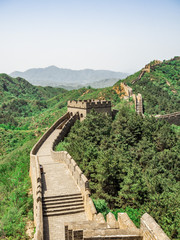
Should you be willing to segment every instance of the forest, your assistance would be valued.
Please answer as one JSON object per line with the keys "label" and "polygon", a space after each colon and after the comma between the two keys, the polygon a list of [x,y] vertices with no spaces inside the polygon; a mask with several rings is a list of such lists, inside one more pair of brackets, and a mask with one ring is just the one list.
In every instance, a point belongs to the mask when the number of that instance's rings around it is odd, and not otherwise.
{"label": "forest", "polygon": [[[66,150],[75,160],[89,180],[93,199],[104,199],[104,210],[107,214],[107,210],[106,203],[116,214],[119,208],[124,209],[128,209],[135,212],[134,218],[139,217],[143,212],[147,212],[156,219],[157,222],[172,239],[178,239],[179,209],[179,202],[178,198],[179,190],[179,181],[180,139],[178,135],[167,122],[159,121],[152,117],[143,118],[125,105],[120,108],[119,112],[114,121],[108,116],[94,112],[88,115],[83,122],[77,121],[71,130],[67,138],[57,146],[57,150]],[[136,224],[139,219],[134,219]]]}
{"label": "forest", "polygon": [[22,78],[13,78],[5,74],[0,74],[0,205],[0,238],[12,240],[27,239],[26,230],[26,223],[33,220],[33,205],[30,179],[29,174],[29,154],[32,147],[50,126],[67,111],[67,100],[90,99],[111,100],[113,109],[118,109],[119,113],[114,120],[107,116],[102,116],[92,112],[83,123],[77,122],[66,140],[59,145],[58,150],[66,149],[78,163],[90,181],[90,185],[94,202],[98,211],[106,215],[107,211],[112,211],[116,216],[118,211],[126,211],[138,227],[140,216],[146,211],[152,215],[171,239],[179,239],[178,233],[179,205],[179,160],[180,156],[179,149],[179,135],[180,131],[178,126],[171,126],[165,122],[157,121],[153,117],[147,116],[159,113],[168,113],[174,111],[179,111],[179,92],[180,60],[175,58],[156,66],[150,73],[146,73],[141,80],[133,85],[130,83],[139,76],[139,72],[130,76],[123,81],[132,87],[135,93],[141,92],[144,98],[145,112],[145,119],[135,114],[132,98],[127,102],[123,100],[119,81],[114,86],[102,89],[84,88],[68,91],[61,88],[43,87],[35,87]]}
{"label": "forest", "polygon": [[[146,115],[151,114],[151,115],[171,113],[179,111],[180,107],[180,58],[176,57],[167,61],[163,61],[162,63],[155,66],[151,68],[150,73],[145,73],[141,79],[132,84],[133,80],[136,80],[140,74],[140,71],[128,77],[123,81],[131,87],[132,87],[134,93],[141,93],[143,98],[144,106],[144,111]],[[120,81],[115,84],[118,85]],[[150,65],[154,63],[152,62]]]}

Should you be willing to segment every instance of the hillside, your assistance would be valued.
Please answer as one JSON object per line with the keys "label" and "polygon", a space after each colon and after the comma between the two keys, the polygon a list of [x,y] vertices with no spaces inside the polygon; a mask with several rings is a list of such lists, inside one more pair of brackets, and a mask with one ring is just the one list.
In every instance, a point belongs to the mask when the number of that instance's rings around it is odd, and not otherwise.
{"label": "hillside", "polygon": [[[121,134],[122,139],[132,140],[138,137],[144,130],[128,119],[134,114],[134,106],[132,101],[126,102],[122,99],[123,93],[120,88],[120,81],[113,87],[98,89],[94,89],[90,87],[77,90],[68,91],[62,88],[42,87],[38,87],[34,86],[22,78],[13,78],[5,74],[0,74],[0,173],[1,177],[0,186],[0,236],[5,238],[9,236],[13,239],[25,239],[25,226],[27,221],[32,220],[32,198],[30,190],[31,186],[29,179],[29,153],[33,145],[48,127],[67,111],[67,101],[75,99],[104,99],[111,100],[113,108],[120,109],[124,106],[127,113],[122,116],[121,122],[113,125],[113,136]],[[145,101],[145,109],[146,113],[150,113],[168,112],[169,107],[174,105],[170,111],[177,111],[180,107],[173,103],[179,103],[179,59],[174,59],[163,63],[152,68],[150,73],[145,73],[141,79],[132,85],[132,83],[139,75],[141,71],[123,80],[131,86],[136,93],[141,92]],[[172,177],[178,173],[170,166],[177,166],[176,161],[179,154],[175,141],[177,137],[176,133],[167,124],[164,128],[168,129],[169,134],[168,136],[161,131],[165,141],[163,142],[159,141],[160,136],[157,132],[152,136],[153,142],[148,138],[148,147],[146,139],[138,138],[142,140],[133,148],[138,150],[137,153],[133,149],[128,147],[128,142],[124,143],[122,151],[126,145],[130,155],[123,156],[124,161],[128,157],[128,164],[132,164],[133,155],[141,161],[137,168],[132,170],[134,174],[145,166],[149,166],[147,162],[155,164],[155,157],[149,161],[150,157],[154,154],[153,146],[163,147],[165,143],[168,148],[162,154],[160,149],[156,149],[158,156],[159,171],[161,172],[163,168],[170,169],[171,177],[165,170],[163,178],[167,180],[158,186],[158,177],[153,180],[157,181],[157,189],[165,189],[166,181],[171,194],[165,192],[165,198],[172,199],[176,199],[176,192],[178,185],[174,184],[172,190],[169,184],[174,181]],[[172,227],[164,230],[173,236],[177,236],[177,232],[173,233],[173,224],[166,223],[166,219],[161,219],[164,225],[171,225]],[[143,128],[147,128],[146,137],[149,135],[148,131],[152,132],[151,125],[143,122],[138,118]],[[104,138],[102,144],[107,147],[107,152],[107,156],[113,156],[114,153],[108,152],[109,142],[108,138]],[[129,126],[134,129],[134,126],[138,127],[138,132],[134,131],[136,136],[133,137],[128,130]],[[151,95],[149,91],[154,94],[158,104],[158,108],[151,101]],[[159,200],[162,207],[168,209],[168,204],[174,205],[168,201],[163,206],[163,201]],[[163,110],[161,102],[167,102],[168,107]],[[124,198],[129,198],[126,189],[123,189]],[[172,146],[168,145],[169,137],[172,137]],[[127,181],[126,186],[130,186],[128,177],[123,181]],[[106,192],[104,196],[100,196],[109,201]],[[159,93],[163,92],[163,94],[157,94],[155,90],[157,86]],[[162,163],[163,159],[168,159],[167,164]],[[155,202],[152,195],[147,195],[152,198],[151,203]],[[149,177],[155,174],[149,170]],[[163,131],[163,122],[159,123]],[[157,80],[150,81],[150,76]],[[168,213],[171,220],[172,211]],[[170,86],[165,83],[166,79],[170,84]],[[152,204],[149,208],[157,207]],[[103,155],[102,160],[108,158]],[[128,176],[131,176],[132,172],[128,172]],[[156,194],[155,199],[161,196]],[[153,131],[160,128],[156,126]],[[118,131],[123,127],[122,133]],[[117,205],[116,198],[113,203]],[[167,151],[172,147],[172,152]],[[129,114],[129,106],[132,107]],[[103,147],[99,150],[103,153]],[[113,165],[116,171],[117,165]],[[144,188],[142,194],[146,193]],[[139,201],[136,206],[139,208]],[[126,123],[129,124],[127,129]],[[133,193],[131,195],[133,199]]]}
{"label": "hillside", "polygon": [[59,68],[55,66],[51,66],[44,68],[30,69],[24,72],[19,72],[17,71],[10,74],[13,77],[21,77],[29,81],[29,82],[34,85],[47,86],[59,87],[58,86],[62,85],[66,88],[70,89],[77,88],[85,86],[90,85],[94,82],[100,81],[98,84],[101,87],[105,87],[102,82],[101,84],[101,80],[105,81],[105,79],[109,79],[106,86],[107,86],[112,82],[113,82],[112,78],[118,79],[116,80],[121,79],[127,76],[128,74],[120,72],[116,72],[105,70],[95,70],[89,69],[79,70],[75,70]]}
{"label": "hillside", "polygon": [[55,121],[67,111],[67,102],[68,100],[88,98],[110,98],[115,106],[119,100],[119,98],[116,92],[111,88],[98,89],[84,88],[77,90],[68,91],[59,88],[45,87],[37,87],[32,85],[22,78],[13,78],[5,74],[0,74],[0,92],[1,96],[0,109],[0,171],[1,178],[0,185],[0,237],[12,237],[12,239],[25,239],[25,230],[26,222],[33,219],[32,206],[32,196],[30,193],[31,186],[29,178],[29,153],[32,147],[38,139],[53,123]]}
{"label": "hillside", "polygon": [[103,199],[109,204],[102,203],[101,210],[105,216],[109,211],[107,205],[116,213],[122,211],[118,209],[131,209],[131,217],[138,224],[137,212],[147,212],[153,217],[169,236],[172,239],[178,239],[179,209],[179,185],[178,178],[179,174],[180,146],[180,139],[168,123],[162,121],[158,121],[154,118],[150,117],[143,118],[142,116],[138,115],[127,106],[122,106],[119,112],[114,120],[108,116],[94,112],[88,115],[85,120],[81,122],[77,121],[71,130],[67,138],[56,147],[57,150],[64,150],[69,153],[89,180],[91,192],[95,199]]}
{"label": "hillside", "polygon": [[[127,84],[132,88],[134,93],[141,93],[144,101],[144,108],[145,114],[162,114],[175,112],[180,110],[180,57],[176,57],[168,61],[164,61],[161,63],[155,64],[155,61],[150,63],[145,68],[138,72],[128,77],[122,81]],[[116,83],[116,86],[120,85],[120,81]],[[140,79],[137,78],[142,75]]]}

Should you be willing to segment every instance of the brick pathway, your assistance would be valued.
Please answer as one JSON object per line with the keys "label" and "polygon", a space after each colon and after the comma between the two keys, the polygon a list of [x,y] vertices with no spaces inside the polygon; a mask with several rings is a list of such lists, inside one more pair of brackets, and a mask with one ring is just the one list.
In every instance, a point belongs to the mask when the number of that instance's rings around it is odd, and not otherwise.
{"label": "brick pathway", "polygon": [[[49,197],[63,195],[76,194],[81,192],[75,183],[67,167],[64,163],[58,163],[53,161],[50,155],[50,149],[52,145],[53,140],[58,136],[60,130],[56,129],[43,144],[39,150],[37,154],[40,163],[43,167],[44,172],[42,176],[43,182],[43,197]],[[64,215],[44,217],[43,219],[44,227],[44,240],[65,240],[64,231],[64,222],[84,221],[88,219],[86,219],[85,212],[69,214]]]}

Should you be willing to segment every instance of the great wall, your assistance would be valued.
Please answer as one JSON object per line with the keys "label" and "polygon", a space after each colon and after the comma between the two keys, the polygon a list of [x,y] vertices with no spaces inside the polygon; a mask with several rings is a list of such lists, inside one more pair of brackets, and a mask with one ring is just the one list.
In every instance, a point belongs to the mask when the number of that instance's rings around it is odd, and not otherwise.
{"label": "great wall", "polygon": [[[121,83],[121,88],[124,93],[124,97],[126,100],[132,97],[135,104],[135,111],[139,114],[143,115],[144,111],[143,106],[143,99],[141,94],[139,92],[138,95],[133,94],[133,92],[132,88],[125,84],[126,83]],[[155,115],[154,117],[158,119],[162,119],[165,120],[171,124],[180,125],[180,112],[175,112],[173,113],[161,115]],[[156,62],[155,61],[156,65],[160,63]],[[153,66],[155,66],[154,64]],[[149,67],[148,69],[150,69]]]}
{"label": "great wall", "polygon": [[141,222],[139,230],[125,213],[119,213],[117,221],[112,213],[109,213],[106,218],[106,222],[101,212],[98,215],[90,195],[89,184],[88,180],[72,157],[65,151],[58,152],[54,151],[55,147],[59,141],[62,141],[69,132],[71,128],[77,119],[84,119],[89,110],[93,108],[99,112],[105,111],[108,114],[112,114],[111,109],[111,103],[104,101],[73,101],[68,103],[68,112],[54,123],[34,146],[30,154],[30,174],[32,183],[34,208],[34,221],[36,229],[34,240],[112,240],[165,240],[170,240],[167,236],[151,216],[146,213],[141,217]]}

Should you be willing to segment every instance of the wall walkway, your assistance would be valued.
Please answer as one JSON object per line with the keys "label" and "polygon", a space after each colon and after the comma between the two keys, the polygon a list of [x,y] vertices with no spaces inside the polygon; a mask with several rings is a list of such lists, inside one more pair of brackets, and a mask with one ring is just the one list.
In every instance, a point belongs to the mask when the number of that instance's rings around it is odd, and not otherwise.
{"label": "wall walkway", "polygon": [[[80,190],[73,179],[71,174],[67,166],[64,162],[56,162],[52,159],[51,155],[51,151],[52,147],[54,141],[62,131],[62,127],[58,129],[62,122],[67,123],[70,118],[69,114],[66,114],[60,119],[48,130],[34,147],[31,152],[31,166],[30,173],[32,182],[34,203],[34,219],[36,227],[36,233],[34,237],[35,240],[49,240],[49,239],[53,240],[64,239],[64,222],[70,222],[76,220],[87,220],[84,209],[84,205],[80,202],[82,198]],[[79,200],[79,205],[75,204],[74,208],[69,208],[68,201],[74,201],[74,199]],[[40,172],[40,164],[42,167],[43,173]],[[63,202],[61,201],[63,197]],[[73,205],[71,202],[71,206]]]}
{"label": "wall walkway", "polygon": [[30,174],[32,183],[34,204],[34,220],[36,228],[36,232],[33,240],[101,240],[105,239],[110,240],[114,239],[115,240],[169,240],[160,227],[147,213],[142,216],[140,229],[136,228],[126,213],[118,213],[118,221],[113,214],[109,213],[106,218],[106,223],[102,214],[98,214],[90,197],[89,186],[88,181],[72,157],[66,151],[56,152],[54,150],[55,145],[67,135],[71,127],[79,117],[78,113],[71,117],[69,113],[68,113],[56,121],[37,143],[33,148],[30,155]]}
{"label": "wall walkway", "polygon": [[[81,193],[74,181],[66,164],[62,162],[60,163],[55,162],[51,157],[50,152],[51,147],[53,142],[59,134],[61,130],[55,130],[44,143],[41,147],[37,153],[39,159],[39,163],[43,166],[43,179],[42,183],[43,195],[44,198],[48,197],[57,196],[76,194]],[[56,216],[49,216],[43,217],[44,233],[44,240],[52,239],[50,240],[64,239],[64,222],[69,222],[73,221],[86,220],[85,211],[73,214],[68,214]]]}

